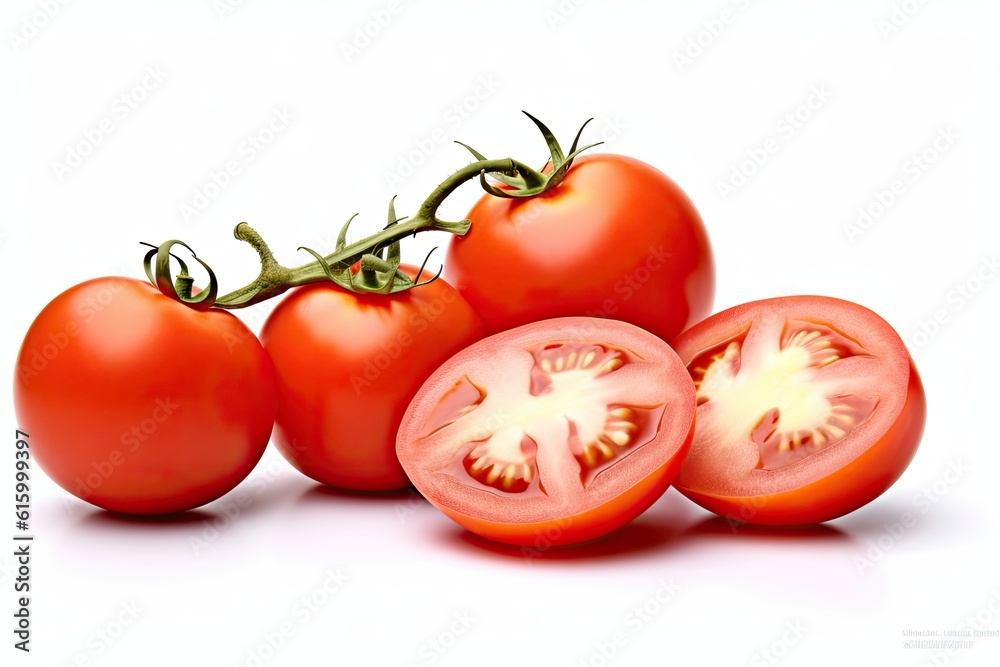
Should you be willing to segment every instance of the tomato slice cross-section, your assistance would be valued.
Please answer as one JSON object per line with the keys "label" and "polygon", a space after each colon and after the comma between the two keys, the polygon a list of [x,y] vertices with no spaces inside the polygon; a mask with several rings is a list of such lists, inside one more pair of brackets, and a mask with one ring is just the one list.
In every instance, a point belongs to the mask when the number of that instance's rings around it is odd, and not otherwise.
{"label": "tomato slice cross-section", "polygon": [[899,335],[875,313],[854,303],[826,297],[800,296],[752,302],[718,313],[683,333],[674,344],[695,383],[698,425],[692,448],[676,484],[683,493],[710,510],[737,521],[778,525],[805,524],[826,521],[856,509],[880,495],[901,475],[914,454],[922,433],[926,407],[920,379]]}
{"label": "tomato slice cross-section", "polygon": [[488,338],[465,349],[439,368],[419,391],[405,414],[397,439],[397,454],[410,479],[431,503],[468,530],[493,540],[518,545],[567,545],[598,538],[631,521],[654,502],[675,478],[694,432],[695,390],[684,366],[667,343],[641,329],[622,322],[592,318],[559,318],[526,325]]}

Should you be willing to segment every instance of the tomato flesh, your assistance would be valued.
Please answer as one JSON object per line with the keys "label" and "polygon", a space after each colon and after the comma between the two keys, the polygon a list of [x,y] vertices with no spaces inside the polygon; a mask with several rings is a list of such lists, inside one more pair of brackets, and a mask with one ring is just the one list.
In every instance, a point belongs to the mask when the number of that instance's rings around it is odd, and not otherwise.
{"label": "tomato flesh", "polygon": [[544,534],[551,544],[570,544],[598,537],[634,519],[665,490],[677,472],[693,431],[694,389],[675,353],[657,337],[625,323],[588,318],[563,318],[527,325],[486,339],[459,353],[434,373],[417,394],[404,417],[397,441],[398,455],[411,480],[428,500],[469,530],[504,543],[531,545]]}
{"label": "tomato flesh", "polygon": [[[925,412],[923,392],[916,371],[898,334],[876,314],[854,303],[823,297],[785,297],[746,304],[715,315],[681,335],[674,344],[697,387],[698,426],[690,454],[677,481],[677,488],[703,505],[730,518],[764,524],[812,523],[831,519],[862,506],[885,491],[907,466],[920,440]],[[851,464],[870,457],[880,468],[857,471]]]}

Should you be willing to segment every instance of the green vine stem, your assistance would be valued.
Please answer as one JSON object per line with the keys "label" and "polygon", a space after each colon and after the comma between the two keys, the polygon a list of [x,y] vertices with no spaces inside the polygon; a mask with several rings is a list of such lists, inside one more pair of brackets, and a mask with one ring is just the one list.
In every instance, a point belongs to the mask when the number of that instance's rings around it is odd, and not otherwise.
{"label": "green vine stem", "polygon": [[[396,217],[393,198],[389,205],[387,224],[381,231],[351,244],[346,243],[347,232],[355,214],[342,227],[334,252],[324,256],[308,248],[299,248],[312,254],[316,260],[291,269],[278,263],[264,238],[246,222],[238,223],[233,236],[254,248],[260,259],[261,269],[256,279],[248,285],[219,297],[217,281],[211,269],[183,241],[171,240],[147,252],[143,261],[147,277],[162,293],[195,309],[204,310],[209,308],[232,309],[244,308],[276,296],[296,286],[330,280],[351,291],[390,294],[419,286],[422,271],[413,279],[400,270],[400,240],[423,231],[442,231],[461,236],[468,232],[471,222],[467,219],[455,222],[441,220],[436,214],[444,200],[463,184],[478,177],[485,192],[502,197],[533,197],[555,187],[569,169],[573,159],[581,152],[597,144],[577,149],[582,127],[566,156],[552,134],[541,122],[525,112],[542,132],[550,151],[552,171],[544,174],[510,158],[491,160],[464,144],[478,160],[453,173],[426,198],[412,218]],[[169,251],[176,244],[191,250],[191,256],[209,272],[210,287],[192,296],[192,280],[183,261]],[[170,257],[179,261],[181,270],[175,281],[170,278]],[[489,173],[506,187],[502,189],[489,184],[485,178]]]}

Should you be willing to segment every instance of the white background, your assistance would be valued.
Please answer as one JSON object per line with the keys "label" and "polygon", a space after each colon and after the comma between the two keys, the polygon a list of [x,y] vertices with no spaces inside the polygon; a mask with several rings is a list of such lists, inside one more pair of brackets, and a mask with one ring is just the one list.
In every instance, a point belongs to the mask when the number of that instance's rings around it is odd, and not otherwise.
{"label": "white background", "polygon": [[[130,521],[95,510],[44,480],[34,487],[33,652],[12,649],[12,549],[2,549],[2,664],[254,665],[346,665],[843,665],[997,665],[1000,639],[983,639],[954,657],[901,648],[904,629],[955,629],[969,616],[1000,629],[996,399],[999,280],[988,266],[1000,247],[997,219],[1000,6],[991,2],[585,2],[403,2],[384,28],[368,23],[389,4],[247,1],[230,10],[221,1],[68,3],[43,14],[44,2],[17,0],[2,5],[0,251],[6,295],[1,365],[11,373],[18,345],[33,317],[55,294],[84,279],[109,274],[141,275],[139,242],[184,238],[219,272],[225,291],[255,276],[255,256],[229,233],[243,219],[257,227],[286,265],[307,261],[300,244],[328,250],[343,219],[360,211],[358,234],[376,229],[393,192],[404,214],[467,157],[450,139],[462,139],[494,158],[510,155],[540,166],[545,148],[522,108],[542,118],[567,142],[584,119],[596,117],[586,137],[608,140],[599,150],[633,155],[663,169],[689,193],[707,222],[718,264],[717,309],[778,294],[820,293],[858,301],[882,314],[907,340],[927,387],[929,413],[926,434],[912,466],[877,502],[821,528],[784,534],[746,529],[733,534],[673,491],[611,540],[534,559],[470,536],[408,493],[361,498],[317,488],[271,450],[241,490],[252,501],[230,522],[233,496],[167,522]],[[230,159],[242,168],[202,211],[186,220],[182,210]],[[859,236],[844,231],[896,179],[903,191]],[[270,123],[276,109],[294,117],[251,161],[241,146]],[[112,128],[75,169],[56,168],[106,118]],[[479,194],[471,184],[450,200],[444,212],[459,219]],[[405,250],[411,262],[447,238],[419,238]],[[13,446],[8,446],[2,496],[12,506]],[[742,164],[771,138],[777,148],[762,165]],[[2,398],[5,430],[17,426],[5,381]],[[887,527],[910,511],[917,524],[895,536]],[[375,35],[355,53],[344,52],[366,26]],[[241,313],[256,329],[273,304]],[[265,642],[284,626],[293,632],[275,652]],[[754,172],[726,196],[735,169]],[[323,585],[337,571],[346,581],[328,596]],[[609,660],[601,652],[618,632],[623,641]],[[386,175],[419,161],[400,183]],[[147,67],[163,72],[141,91]],[[913,158],[925,154],[934,161],[915,172]],[[302,598],[323,601],[307,613]]]}

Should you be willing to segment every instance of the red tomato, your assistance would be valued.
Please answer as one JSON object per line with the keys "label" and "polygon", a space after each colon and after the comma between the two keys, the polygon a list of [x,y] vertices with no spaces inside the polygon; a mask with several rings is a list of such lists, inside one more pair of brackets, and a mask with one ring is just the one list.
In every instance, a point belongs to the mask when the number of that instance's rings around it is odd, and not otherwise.
{"label": "red tomato", "polygon": [[694,432],[694,388],[676,354],[660,339],[627,323],[591,318],[563,318],[534,323],[493,336],[467,348],[442,365],[421,388],[408,409],[399,431],[396,453],[414,484],[430,502],[460,525],[484,537],[504,543],[529,546],[569,545],[600,537],[630,522],[660,497],[677,474]]}
{"label": "red tomato", "polygon": [[41,311],[27,332],[17,360],[14,395],[19,427],[30,435],[31,455],[51,478],[69,492],[101,508],[131,514],[164,514],[191,509],[221,497],[247,476],[265,451],[273,424],[275,396],[272,366],[258,340],[234,315],[221,311],[198,312],[164,295],[148,283],[127,278],[107,277],[84,282],[60,294]]}
{"label": "red tomato", "polygon": [[[300,471],[323,484],[360,491],[383,491],[404,488],[410,484],[396,457],[394,446],[396,431],[408,402],[433,370],[452,355],[485,335],[480,319],[460,295],[441,279],[432,283],[393,295],[351,293],[330,282],[297,288],[277,306],[263,327],[261,339],[275,363],[278,391],[276,442],[281,453]],[[403,266],[413,277],[416,269]]]}
{"label": "red tomato", "polygon": [[768,525],[796,525],[826,521],[855,510],[882,494],[902,473],[914,455],[924,428],[926,405],[921,381],[900,337],[885,321],[868,309],[846,301],[818,296],[796,296],[752,302],[718,313],[681,334],[674,346],[697,385],[697,430],[692,448],[676,483],[678,489],[701,506],[733,520]]}
{"label": "red tomato", "polygon": [[669,341],[688,326],[710,314],[714,297],[715,277],[712,249],[701,218],[683,191],[660,171],[641,161],[619,155],[602,154],[578,157],[561,183],[547,193],[528,199],[507,199],[485,194],[467,215],[472,222],[468,235],[450,240],[445,274],[482,317],[490,334],[538,320],[566,316],[608,317],[633,323]]}

